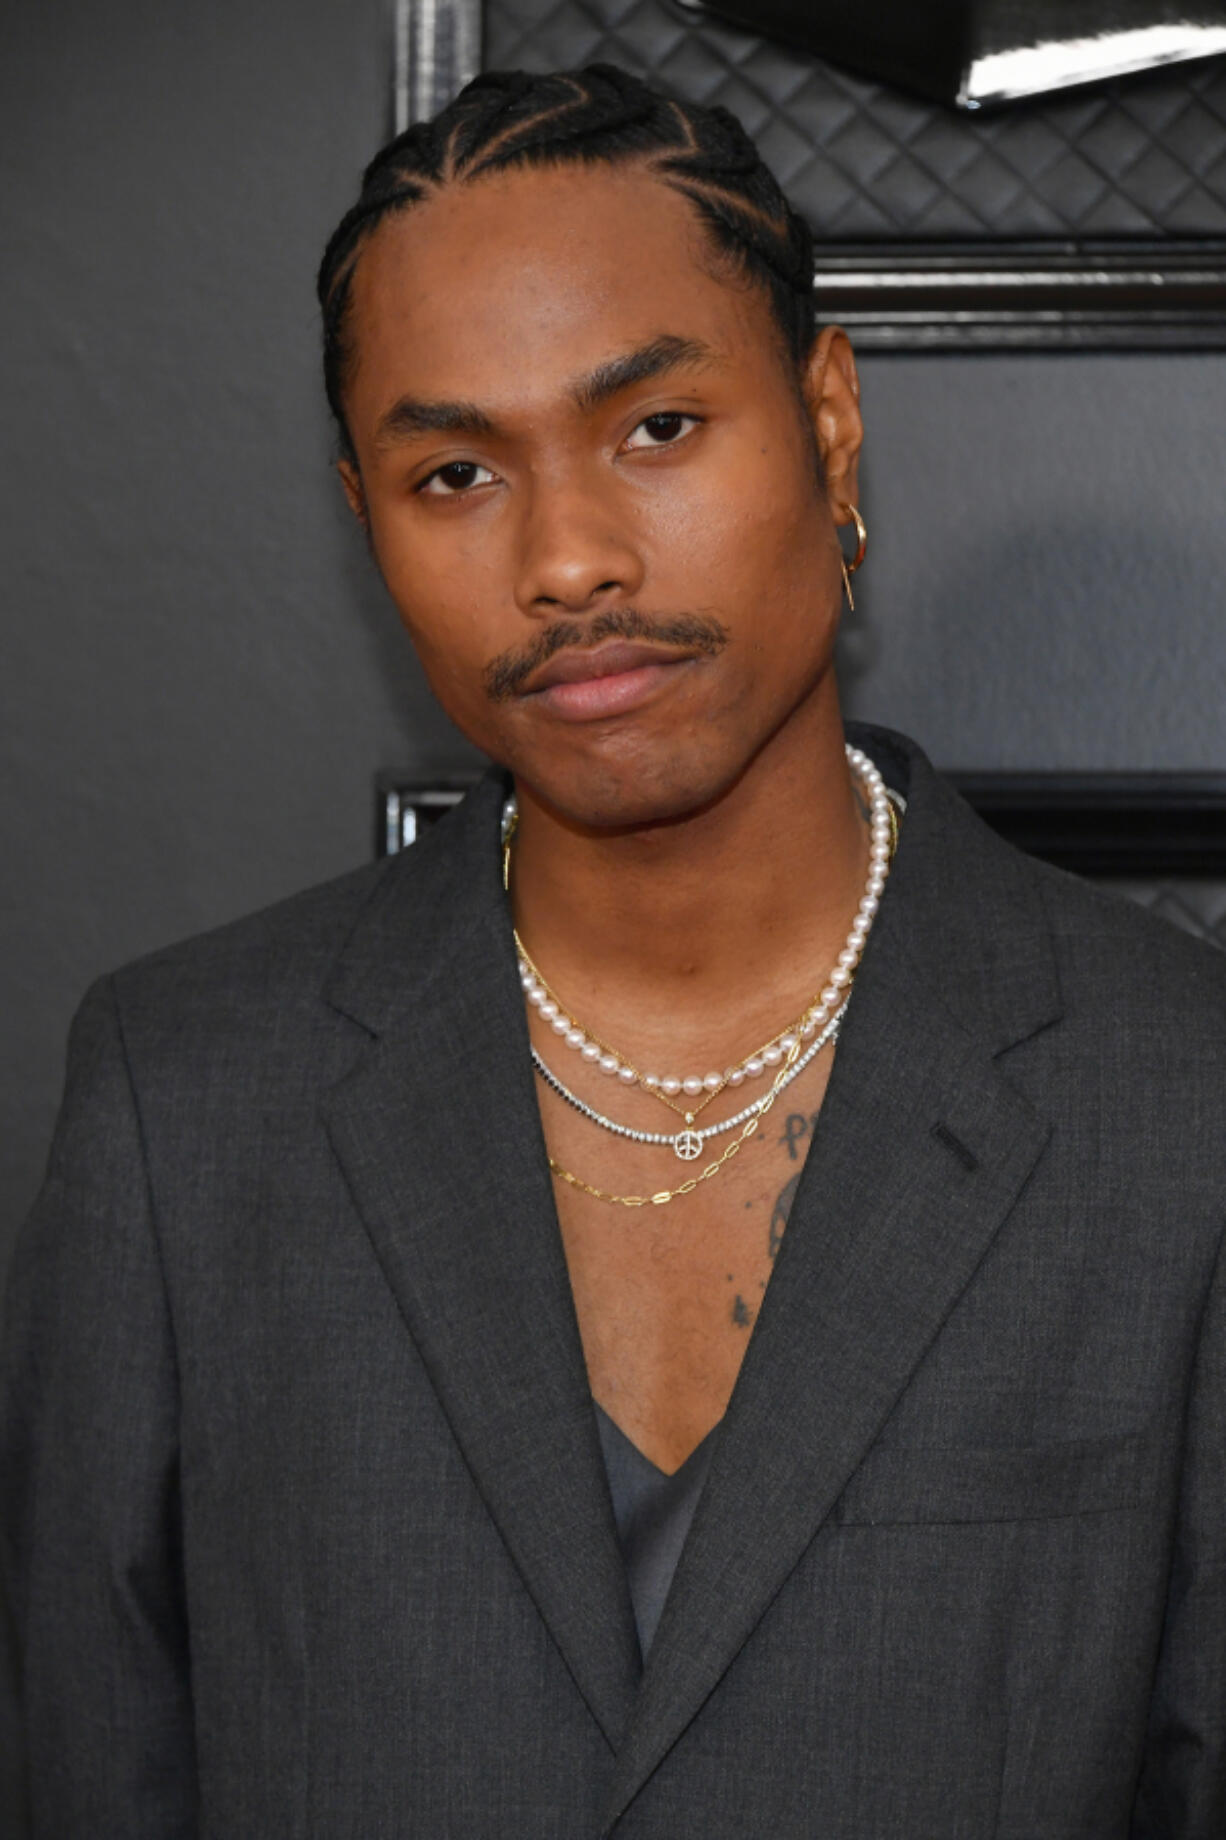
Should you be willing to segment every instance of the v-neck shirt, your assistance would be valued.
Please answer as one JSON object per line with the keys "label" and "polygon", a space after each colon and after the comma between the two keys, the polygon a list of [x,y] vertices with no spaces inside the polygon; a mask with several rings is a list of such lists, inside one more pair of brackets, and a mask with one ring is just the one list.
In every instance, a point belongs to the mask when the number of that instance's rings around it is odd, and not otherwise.
{"label": "v-neck shirt", "polygon": [[647,1458],[595,1401],[594,1405],[619,1541],[626,1569],[642,1659],[646,1661],[708,1473],[719,1428],[718,1423],[674,1473],[668,1474]]}

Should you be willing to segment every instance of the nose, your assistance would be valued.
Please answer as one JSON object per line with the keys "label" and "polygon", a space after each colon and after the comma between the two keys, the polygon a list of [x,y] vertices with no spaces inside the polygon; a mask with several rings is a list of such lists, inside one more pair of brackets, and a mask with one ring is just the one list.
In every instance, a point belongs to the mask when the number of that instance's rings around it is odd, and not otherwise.
{"label": "nose", "polygon": [[643,556],[609,485],[598,480],[535,481],[524,510],[520,534],[515,600],[523,612],[536,615],[581,614],[617,594],[629,598],[637,594],[644,576]]}

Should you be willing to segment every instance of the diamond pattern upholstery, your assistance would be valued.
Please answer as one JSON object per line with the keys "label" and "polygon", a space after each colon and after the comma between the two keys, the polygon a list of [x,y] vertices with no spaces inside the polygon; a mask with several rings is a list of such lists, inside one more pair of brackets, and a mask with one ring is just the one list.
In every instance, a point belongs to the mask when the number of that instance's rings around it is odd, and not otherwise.
{"label": "diamond pattern upholstery", "polygon": [[1161,882],[1110,877],[1101,877],[1101,885],[1123,894],[1185,930],[1226,950],[1226,882],[1220,879],[1188,877],[1171,878]]}
{"label": "diamond pattern upholstery", "polygon": [[688,12],[673,0],[485,0],[485,66],[544,70],[608,60],[699,102],[724,104],[744,123],[790,196],[822,237],[843,242],[913,240],[1200,237],[1226,235],[1226,59],[1190,65],[967,118],[849,75],[806,55]]}

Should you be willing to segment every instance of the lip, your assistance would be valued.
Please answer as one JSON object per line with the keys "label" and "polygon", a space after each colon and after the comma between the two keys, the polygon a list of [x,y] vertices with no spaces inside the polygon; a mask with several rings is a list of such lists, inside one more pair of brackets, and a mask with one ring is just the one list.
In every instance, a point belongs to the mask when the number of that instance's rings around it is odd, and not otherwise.
{"label": "lip", "polygon": [[621,713],[638,705],[682,666],[693,661],[692,653],[674,651],[653,643],[613,640],[592,648],[568,648],[556,655],[529,678],[522,694],[540,699],[552,713],[572,719],[587,720]]}
{"label": "lip", "polygon": [[592,648],[570,647],[557,653],[526,680],[525,694],[532,694],[564,684],[575,684],[633,672],[641,668],[678,662],[683,655],[653,643],[623,639],[606,641]]}
{"label": "lip", "polygon": [[693,661],[693,654],[646,641],[610,640],[591,648],[569,647],[556,654],[528,679],[522,694],[543,705],[552,715],[574,721],[588,721],[618,715],[637,707],[674,676],[679,666]]}

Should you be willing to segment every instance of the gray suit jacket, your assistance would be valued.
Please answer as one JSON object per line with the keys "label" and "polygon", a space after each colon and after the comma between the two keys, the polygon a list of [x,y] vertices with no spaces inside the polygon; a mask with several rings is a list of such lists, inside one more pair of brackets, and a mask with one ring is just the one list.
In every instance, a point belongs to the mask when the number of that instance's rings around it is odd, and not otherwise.
{"label": "gray suit jacket", "polygon": [[1226,1208],[1226,959],[1105,895],[1025,860],[988,833],[910,745],[871,731],[862,737],[911,804],[786,1235],[643,1679],[544,1156],[499,866],[497,776],[411,853],[130,968],[93,989],[78,1018],[48,1183],[20,1247],[11,1288],[2,1428],[4,1530],[23,1650],[36,1834],[62,1840],[413,1836],[428,1840],[748,1840],[1220,1840],[1226,1832],[1226,1282],[1218,1266]]}

